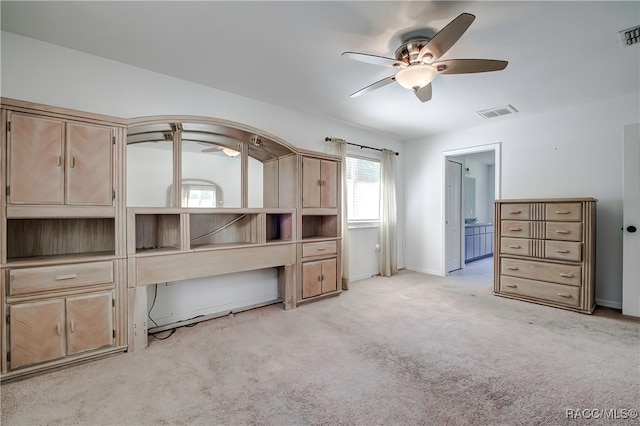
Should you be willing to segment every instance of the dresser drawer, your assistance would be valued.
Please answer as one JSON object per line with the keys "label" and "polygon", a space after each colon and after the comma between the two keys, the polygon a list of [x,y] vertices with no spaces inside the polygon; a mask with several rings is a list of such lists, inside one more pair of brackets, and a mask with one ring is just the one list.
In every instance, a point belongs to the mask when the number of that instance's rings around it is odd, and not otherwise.
{"label": "dresser drawer", "polygon": [[9,296],[15,296],[38,292],[71,288],[91,285],[113,283],[114,279],[113,262],[109,261],[99,262],[43,267],[19,269],[11,269],[9,272]]}
{"label": "dresser drawer", "polygon": [[582,241],[582,222],[547,222],[545,235],[546,239],[551,240],[576,241]]}
{"label": "dresser drawer", "polygon": [[513,238],[501,238],[500,249],[500,253],[527,256],[531,256],[530,248],[529,239]]}
{"label": "dresser drawer", "polygon": [[530,219],[530,204],[501,204],[501,218],[509,220],[510,219]]}
{"label": "dresser drawer", "polygon": [[582,203],[547,203],[545,207],[545,218],[549,221],[582,221]]}
{"label": "dresser drawer", "polygon": [[554,259],[574,261],[578,262],[582,260],[582,244],[578,242],[545,241],[545,258]]}
{"label": "dresser drawer", "polygon": [[523,296],[541,300],[548,301],[569,306],[576,307],[580,305],[580,287],[569,286],[565,285],[532,280],[506,276],[502,276],[500,282],[500,290],[502,293]]}
{"label": "dresser drawer", "polygon": [[581,266],[556,264],[542,261],[501,258],[500,273],[503,275],[553,282],[574,286],[580,286],[582,279],[582,270]]}
{"label": "dresser drawer", "polygon": [[321,241],[323,242],[303,243],[302,246],[302,257],[308,257],[327,254],[337,254],[337,241]]}
{"label": "dresser drawer", "polygon": [[527,238],[531,237],[531,223],[528,221],[521,221],[501,220],[501,235],[508,237],[514,237]]}

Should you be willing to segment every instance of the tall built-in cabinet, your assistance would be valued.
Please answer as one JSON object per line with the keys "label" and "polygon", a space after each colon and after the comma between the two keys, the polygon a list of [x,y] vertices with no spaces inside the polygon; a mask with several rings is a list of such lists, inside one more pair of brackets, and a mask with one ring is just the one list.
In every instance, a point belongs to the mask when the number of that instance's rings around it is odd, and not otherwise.
{"label": "tall built-in cabinet", "polygon": [[[340,157],[296,149],[285,142],[241,124],[206,117],[166,116],[127,120],[10,99],[2,98],[2,155],[0,185],[5,193],[0,199],[0,241],[1,379],[10,379],[123,351],[142,348],[147,345],[148,288],[155,284],[268,268],[277,268],[278,300],[286,309],[341,293]],[[127,184],[137,184],[138,193],[148,197],[156,178],[136,179],[128,149],[137,143],[156,148],[139,157],[147,167],[152,154],[168,160],[168,177],[154,194],[162,198],[147,206],[144,201],[127,205]],[[228,155],[237,161],[232,170],[239,183],[225,187],[212,182],[210,194],[204,192],[207,182],[192,175],[212,167],[190,170],[187,158],[196,156],[212,163]],[[231,208],[224,205],[228,199],[233,199]],[[192,206],[209,200],[212,204]],[[152,170],[161,166],[154,162]]]}
{"label": "tall built-in cabinet", "polygon": [[15,377],[124,350],[127,342],[125,283],[126,262],[122,178],[123,150],[125,122],[114,118],[6,99],[2,99],[2,162],[1,185],[4,195],[1,199],[2,228],[0,249],[2,325],[1,329],[2,379]]}

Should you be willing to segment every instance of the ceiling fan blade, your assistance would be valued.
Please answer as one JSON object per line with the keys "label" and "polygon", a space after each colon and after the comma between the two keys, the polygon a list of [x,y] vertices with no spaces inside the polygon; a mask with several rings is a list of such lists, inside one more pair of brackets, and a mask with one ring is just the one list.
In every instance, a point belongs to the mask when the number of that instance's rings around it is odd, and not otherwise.
{"label": "ceiling fan blade", "polygon": [[508,61],[499,60],[477,59],[452,59],[450,60],[439,61],[432,64],[437,70],[439,74],[456,74],[475,73],[497,71],[505,69],[508,64]]}
{"label": "ceiling fan blade", "polygon": [[429,63],[436,60],[449,50],[469,27],[475,19],[474,15],[467,13],[462,13],[438,32],[420,51],[417,58],[420,63],[426,54],[430,54],[432,58],[426,61]]}
{"label": "ceiling fan blade", "polygon": [[424,103],[430,100],[432,96],[432,86],[430,82],[429,84],[423,87],[418,89],[414,89],[414,92],[420,101]]}
{"label": "ceiling fan blade", "polygon": [[387,85],[395,81],[395,76],[389,76],[372,84],[365,87],[350,95],[350,97],[356,97],[368,92],[370,92],[374,90]]}
{"label": "ceiling fan blade", "polygon": [[397,67],[402,66],[406,66],[406,64],[396,59],[375,55],[353,52],[345,52],[341,55],[351,59],[372,64],[382,66]]}

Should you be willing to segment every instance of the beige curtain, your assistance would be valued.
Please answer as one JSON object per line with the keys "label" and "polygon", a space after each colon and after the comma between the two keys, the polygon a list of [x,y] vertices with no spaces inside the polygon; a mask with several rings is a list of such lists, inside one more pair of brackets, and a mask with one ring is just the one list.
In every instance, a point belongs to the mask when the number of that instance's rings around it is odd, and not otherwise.
{"label": "beige curtain", "polygon": [[398,272],[397,265],[397,241],[396,237],[397,219],[396,194],[396,157],[395,152],[389,150],[383,149],[381,154],[380,171],[380,213],[379,236],[380,249],[379,256],[379,267],[380,275],[385,276],[390,276]]}
{"label": "beige curtain", "polygon": [[334,138],[330,142],[329,153],[340,156],[342,158],[341,169],[341,192],[342,196],[341,221],[342,238],[341,245],[341,273],[340,273],[343,290],[348,290],[349,286],[349,276],[348,229],[347,206],[346,163],[346,141]]}

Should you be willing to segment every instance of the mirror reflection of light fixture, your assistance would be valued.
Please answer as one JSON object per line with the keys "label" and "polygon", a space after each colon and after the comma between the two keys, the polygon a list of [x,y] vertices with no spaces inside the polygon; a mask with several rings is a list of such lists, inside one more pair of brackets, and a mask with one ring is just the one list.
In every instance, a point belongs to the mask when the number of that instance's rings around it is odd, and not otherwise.
{"label": "mirror reflection of light fixture", "polygon": [[241,153],[238,151],[234,150],[230,148],[225,148],[227,147],[223,148],[222,147],[222,152],[226,154],[227,156],[231,157],[235,157],[239,155]]}
{"label": "mirror reflection of light fixture", "polygon": [[400,70],[395,76],[395,80],[402,86],[408,89],[421,88],[429,84],[435,77],[437,73],[437,69],[431,65],[427,64],[419,64],[415,65],[412,65]]}

